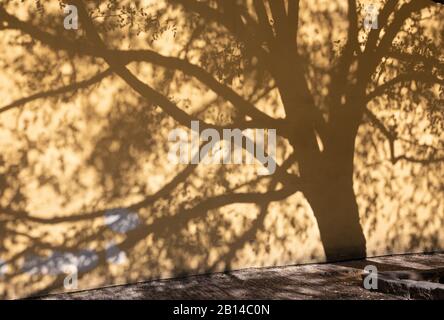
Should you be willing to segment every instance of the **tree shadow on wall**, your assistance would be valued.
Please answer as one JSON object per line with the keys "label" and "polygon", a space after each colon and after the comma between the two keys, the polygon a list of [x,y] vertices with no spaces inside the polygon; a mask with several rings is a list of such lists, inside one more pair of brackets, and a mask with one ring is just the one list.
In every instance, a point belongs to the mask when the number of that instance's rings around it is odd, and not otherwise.
{"label": "tree shadow on wall", "polygon": [[[7,104],[1,108],[2,155],[0,159],[0,277],[4,296],[12,297],[61,290],[66,275],[62,269],[72,264],[78,269],[81,288],[146,279],[234,269],[243,267],[323,260],[323,251],[328,261],[365,257],[367,253],[442,249],[438,232],[442,226],[443,94],[443,8],[428,1],[386,1],[379,3],[378,28],[366,28],[364,22],[369,18],[366,4],[350,0],[344,8],[340,3],[327,7],[300,1],[262,1],[244,2],[175,0],[145,6],[118,2],[76,1],[23,4],[5,0],[0,8],[3,38],[2,62]],[[177,127],[187,128],[198,119],[201,128],[222,133],[224,129],[275,129],[277,133],[276,172],[259,177],[256,165],[176,165],[168,161],[168,134]],[[79,15],[79,30],[63,29],[63,9],[67,5],[75,5]]]}

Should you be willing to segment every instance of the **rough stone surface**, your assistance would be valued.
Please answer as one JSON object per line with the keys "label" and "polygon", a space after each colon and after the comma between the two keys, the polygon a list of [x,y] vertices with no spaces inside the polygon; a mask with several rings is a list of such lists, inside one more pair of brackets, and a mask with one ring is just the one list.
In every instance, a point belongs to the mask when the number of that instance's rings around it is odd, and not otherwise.
{"label": "rough stone surface", "polygon": [[395,271],[381,272],[378,275],[378,287],[377,291],[386,293],[390,293],[404,296],[407,298],[416,299],[439,300],[444,299],[444,284],[442,283],[444,278],[444,268],[434,269],[424,271],[409,271],[393,272]]}
{"label": "rough stone surface", "polygon": [[218,273],[165,280],[152,281],[71,293],[58,294],[45,296],[39,299],[394,299],[425,298],[420,296],[410,296],[370,291],[363,288],[362,283],[363,268],[368,265],[375,265],[379,271],[397,271],[401,270],[412,271],[425,270],[444,267],[444,253],[436,253],[434,254],[418,254],[390,256],[334,263],[264,268],[254,268],[222,273]]}

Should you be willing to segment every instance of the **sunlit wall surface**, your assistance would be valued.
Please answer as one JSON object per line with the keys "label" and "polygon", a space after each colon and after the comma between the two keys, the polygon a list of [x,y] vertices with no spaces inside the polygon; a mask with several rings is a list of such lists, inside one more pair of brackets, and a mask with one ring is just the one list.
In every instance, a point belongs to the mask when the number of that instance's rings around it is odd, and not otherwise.
{"label": "sunlit wall surface", "polygon": [[[444,82],[444,9],[430,1],[279,0],[205,1],[184,0],[138,1],[37,1],[0,1],[0,298],[15,298],[66,290],[63,284],[73,265],[78,272],[78,289],[241,268],[316,262],[397,253],[438,251],[444,248],[444,139],[443,122]],[[169,160],[171,130],[180,128],[191,134],[190,121],[199,121],[200,128],[276,129],[276,170],[270,175],[258,175],[261,164],[177,164]],[[65,28],[66,4],[78,7],[78,29]],[[369,16],[370,4],[378,12],[375,26]]]}

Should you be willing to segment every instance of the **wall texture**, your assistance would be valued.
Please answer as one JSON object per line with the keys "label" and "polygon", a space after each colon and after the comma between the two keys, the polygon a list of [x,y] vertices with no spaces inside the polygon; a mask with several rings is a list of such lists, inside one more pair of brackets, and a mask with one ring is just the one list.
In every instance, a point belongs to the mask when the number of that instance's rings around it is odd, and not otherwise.
{"label": "wall texture", "polygon": [[[0,298],[15,298],[66,290],[63,284],[73,265],[78,271],[78,289],[200,273],[253,267],[298,264],[362,256],[362,250],[369,256],[397,253],[439,251],[444,248],[444,229],[443,104],[444,94],[443,9],[429,1],[372,1],[380,9],[378,29],[365,29],[367,1],[276,1],[262,6],[246,0],[231,8],[216,1],[195,5],[194,1],[132,1],[133,8],[123,6],[124,1],[87,1],[91,21],[108,49],[123,51],[108,53],[94,40],[80,9],[79,30],[64,30],[64,13],[58,1],[1,2],[0,20],[5,26],[0,32]],[[190,119],[198,119],[202,125],[277,129],[276,161],[279,166],[273,175],[258,176],[259,164],[175,164],[168,161],[170,130],[187,127]],[[326,130],[322,132],[306,105],[319,111]],[[207,13],[219,13],[222,20],[208,18]],[[349,138],[353,147],[351,158],[347,156]],[[352,183],[347,195],[338,190]],[[352,217],[353,204],[357,204],[357,215]],[[313,139],[317,152],[309,150]],[[258,115],[249,109],[249,105],[260,111]],[[199,11],[201,4],[212,10]],[[184,62],[199,67],[201,73]]]}

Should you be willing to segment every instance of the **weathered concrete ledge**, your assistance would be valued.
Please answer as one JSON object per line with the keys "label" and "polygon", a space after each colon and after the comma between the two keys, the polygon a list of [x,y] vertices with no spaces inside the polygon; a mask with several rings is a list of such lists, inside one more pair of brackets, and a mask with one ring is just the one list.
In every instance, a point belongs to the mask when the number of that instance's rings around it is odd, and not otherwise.
{"label": "weathered concrete ledge", "polygon": [[[362,277],[364,267],[368,265],[376,265],[378,272],[402,271],[415,272],[444,267],[444,253],[420,254],[398,255],[335,263],[263,268],[253,268],[223,273],[193,276],[178,279],[160,280],[110,287],[78,292],[49,295],[39,299],[406,299],[427,298],[427,295],[403,294],[395,290],[385,292],[371,291],[363,288]],[[415,280],[403,279],[407,283]],[[434,286],[427,281],[429,288]],[[386,278],[391,281],[395,280]]]}

